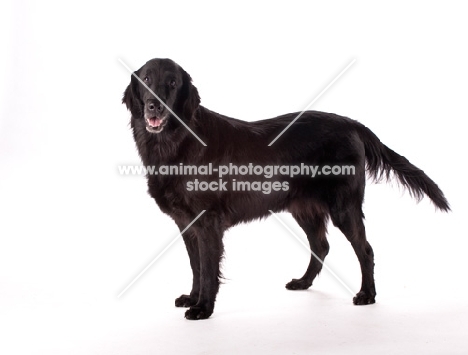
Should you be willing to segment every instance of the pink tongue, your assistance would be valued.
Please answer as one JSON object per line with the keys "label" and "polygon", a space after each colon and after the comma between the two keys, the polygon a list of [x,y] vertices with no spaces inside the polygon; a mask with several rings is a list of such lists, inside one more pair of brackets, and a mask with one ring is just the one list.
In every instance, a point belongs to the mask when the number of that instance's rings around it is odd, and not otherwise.
{"label": "pink tongue", "polygon": [[153,117],[148,120],[149,125],[152,127],[159,127],[162,121],[162,119]]}

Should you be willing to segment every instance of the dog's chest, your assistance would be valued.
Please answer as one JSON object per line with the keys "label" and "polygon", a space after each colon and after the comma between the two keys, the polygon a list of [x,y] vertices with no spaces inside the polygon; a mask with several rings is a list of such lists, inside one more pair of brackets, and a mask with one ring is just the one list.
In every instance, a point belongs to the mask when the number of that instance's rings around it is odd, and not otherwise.
{"label": "dog's chest", "polygon": [[186,199],[185,184],[182,179],[173,176],[171,177],[149,177],[148,182],[149,194],[153,197],[160,208],[163,212],[171,215],[180,211],[187,210],[189,203]]}

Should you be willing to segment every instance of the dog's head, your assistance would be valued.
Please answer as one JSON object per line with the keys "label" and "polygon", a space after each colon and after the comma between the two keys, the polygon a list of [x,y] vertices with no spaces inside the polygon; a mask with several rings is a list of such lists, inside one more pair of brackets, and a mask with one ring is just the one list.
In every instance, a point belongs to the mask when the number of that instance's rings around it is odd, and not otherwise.
{"label": "dog's head", "polygon": [[161,133],[165,128],[170,129],[178,126],[176,115],[185,122],[190,121],[200,102],[200,98],[197,89],[193,86],[191,78],[179,65],[169,59],[153,59],[148,62],[131,76],[131,81],[124,93],[122,101],[130,111],[134,120],[144,120],[146,126],[146,130],[151,133]]}

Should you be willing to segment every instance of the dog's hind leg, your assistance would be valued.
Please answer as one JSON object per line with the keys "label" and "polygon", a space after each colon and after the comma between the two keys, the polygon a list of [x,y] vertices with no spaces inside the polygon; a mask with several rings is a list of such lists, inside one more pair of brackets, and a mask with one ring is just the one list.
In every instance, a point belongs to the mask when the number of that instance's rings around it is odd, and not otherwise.
{"label": "dog's hind leg", "polygon": [[[352,205],[340,206],[335,206],[329,210],[333,224],[341,230],[351,244],[359,260],[362,276],[362,284],[360,292],[353,298],[354,305],[365,305],[375,303],[375,298],[376,294],[374,278],[374,256],[372,248],[367,240],[363,220],[364,216],[360,204],[356,203]],[[347,199],[343,198],[341,201],[350,200],[355,201],[360,199]]]}
{"label": "dog's hind leg", "polygon": [[327,215],[321,214],[316,214],[312,216],[301,216],[293,214],[293,216],[306,234],[308,239],[311,251],[313,250],[308,267],[304,275],[299,279],[294,279],[285,285],[288,290],[303,290],[307,289],[311,286],[313,281],[322,269],[322,263],[329,251],[329,244],[326,238],[326,231]]}

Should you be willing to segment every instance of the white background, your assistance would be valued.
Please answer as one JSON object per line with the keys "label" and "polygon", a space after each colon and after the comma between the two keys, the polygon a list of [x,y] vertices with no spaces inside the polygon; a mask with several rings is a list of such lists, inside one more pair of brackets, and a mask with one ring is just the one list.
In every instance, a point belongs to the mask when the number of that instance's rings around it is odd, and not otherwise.
{"label": "white background", "polygon": [[[333,354],[374,353],[466,354],[468,324],[467,249],[466,214],[466,139],[468,60],[466,10],[461,2],[392,2],[392,6],[377,5],[373,2],[300,2],[220,3],[160,1],[113,3],[82,1],[78,3],[17,1],[1,3],[0,110],[0,354]],[[291,278],[303,276],[309,257],[300,244],[274,219],[238,226],[225,235],[226,256],[223,268],[226,280],[221,289],[213,316],[208,321],[188,322],[173,304],[175,297],[190,291],[191,279],[187,255],[180,239],[120,300],[117,295],[179,232],[170,218],[162,214],[146,192],[145,178],[118,176],[117,165],[140,163],[128,126],[129,114],[119,102],[131,76],[118,62],[119,57],[136,70],[152,57],[171,57],[192,75],[205,107],[243,120],[256,120],[303,109],[353,58],[357,62],[312,108],[349,116],[371,128],[385,144],[409,159],[439,184],[452,206],[451,214],[438,213],[426,199],[418,204],[396,186],[368,184],[365,207],[367,233],[376,255],[377,304],[365,307],[353,307],[350,294],[325,270],[308,291],[290,292],[283,287]],[[334,227],[330,226],[328,264],[356,293],[360,286],[360,269],[349,243]],[[305,236],[287,214],[279,216],[305,240]]]}

